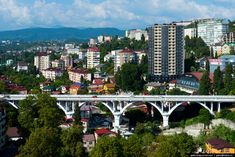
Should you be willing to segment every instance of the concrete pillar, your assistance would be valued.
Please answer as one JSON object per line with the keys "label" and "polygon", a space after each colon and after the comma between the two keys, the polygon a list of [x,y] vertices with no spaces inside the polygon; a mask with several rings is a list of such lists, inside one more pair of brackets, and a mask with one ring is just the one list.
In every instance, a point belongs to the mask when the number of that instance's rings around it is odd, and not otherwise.
{"label": "concrete pillar", "polygon": [[163,116],[162,114],[163,120],[163,128],[168,128],[169,126],[169,115],[168,114],[164,114]]}
{"label": "concrete pillar", "polygon": [[214,109],[213,108],[213,102],[211,102],[211,108],[210,109],[212,113]]}
{"label": "concrete pillar", "polygon": [[113,126],[116,132],[117,132],[120,127],[120,124],[121,114],[114,114],[114,119]]}
{"label": "concrete pillar", "polygon": [[151,104],[151,116],[153,119],[154,115],[154,108]]}
{"label": "concrete pillar", "polygon": [[217,112],[220,112],[221,110],[221,105],[219,101],[218,103],[217,106],[218,104],[217,108]]}

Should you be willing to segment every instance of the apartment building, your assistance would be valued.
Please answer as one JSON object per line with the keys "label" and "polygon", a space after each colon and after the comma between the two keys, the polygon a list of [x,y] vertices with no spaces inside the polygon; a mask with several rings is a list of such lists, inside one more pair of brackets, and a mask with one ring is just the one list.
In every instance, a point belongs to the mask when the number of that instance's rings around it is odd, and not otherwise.
{"label": "apartment building", "polygon": [[148,28],[149,41],[148,42],[148,71],[153,80],[163,82],[171,80],[183,74],[184,74],[184,31],[183,26],[178,25],[174,24],[156,24],[153,26]]}

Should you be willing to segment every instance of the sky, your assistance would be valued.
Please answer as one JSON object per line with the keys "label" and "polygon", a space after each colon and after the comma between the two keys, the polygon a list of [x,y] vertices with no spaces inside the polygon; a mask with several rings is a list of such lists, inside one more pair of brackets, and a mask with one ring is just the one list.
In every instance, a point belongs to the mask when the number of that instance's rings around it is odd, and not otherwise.
{"label": "sky", "polygon": [[190,20],[197,18],[227,18],[232,20],[235,19],[235,0],[0,0],[0,31],[26,28],[33,27],[73,27],[77,28],[86,27],[114,27],[122,29],[145,28],[156,23],[169,23],[173,21]]}

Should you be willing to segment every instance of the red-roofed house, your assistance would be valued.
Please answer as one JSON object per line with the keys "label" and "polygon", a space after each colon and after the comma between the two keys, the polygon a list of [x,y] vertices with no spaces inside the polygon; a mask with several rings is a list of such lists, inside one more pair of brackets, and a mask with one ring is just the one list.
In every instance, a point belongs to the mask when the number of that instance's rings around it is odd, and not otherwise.
{"label": "red-roofed house", "polygon": [[8,127],[6,133],[6,134],[9,138],[10,140],[15,141],[16,141],[23,138],[20,134],[19,135],[18,128],[16,127]]}
{"label": "red-roofed house", "polygon": [[209,139],[206,143],[206,153],[213,154],[235,154],[235,146],[234,146],[228,142],[224,140],[220,139]]}
{"label": "red-roofed house", "polygon": [[[187,73],[182,76],[176,80],[176,88],[180,88],[179,89],[188,93],[192,94],[198,91],[199,87],[199,82],[201,79],[203,75],[203,72],[189,72],[191,73]],[[210,78],[210,82],[213,83],[213,75],[214,74],[210,73],[209,78]]]}
{"label": "red-roofed house", "polygon": [[94,132],[96,141],[98,140],[98,138],[103,136],[116,137],[117,135],[117,133],[109,130],[105,128],[100,128],[102,129],[99,129]]}
{"label": "red-roofed house", "polygon": [[104,81],[101,79],[94,79],[91,85],[88,87],[89,93],[99,93],[103,91]]}
{"label": "red-roofed house", "polygon": [[83,146],[86,148],[86,152],[90,152],[92,149],[93,148],[95,147],[95,138],[93,134],[87,134],[83,135],[83,140],[82,138],[83,142]]}
{"label": "red-roofed house", "polygon": [[121,67],[124,63],[134,62],[138,62],[138,58],[136,53],[133,50],[125,48],[126,49],[124,49],[118,53],[116,55],[114,61],[114,72],[116,73]]}
{"label": "red-roofed house", "polygon": [[87,53],[87,68],[88,68],[90,69],[95,67],[100,64],[100,52],[99,48],[95,47],[90,47],[92,48],[88,48]]}

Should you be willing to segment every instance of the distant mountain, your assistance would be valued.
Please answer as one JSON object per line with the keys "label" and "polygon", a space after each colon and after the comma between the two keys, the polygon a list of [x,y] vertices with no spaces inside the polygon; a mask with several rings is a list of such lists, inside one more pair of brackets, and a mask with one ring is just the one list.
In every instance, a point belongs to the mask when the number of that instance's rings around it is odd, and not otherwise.
{"label": "distant mountain", "polygon": [[114,28],[71,28],[64,27],[60,28],[30,28],[18,30],[8,31],[4,31],[0,32],[0,40],[18,40],[33,41],[52,40],[58,40],[75,39],[86,40],[90,38],[95,38],[100,35],[108,35],[113,36],[117,35],[120,36],[124,36],[124,32],[125,31]]}

